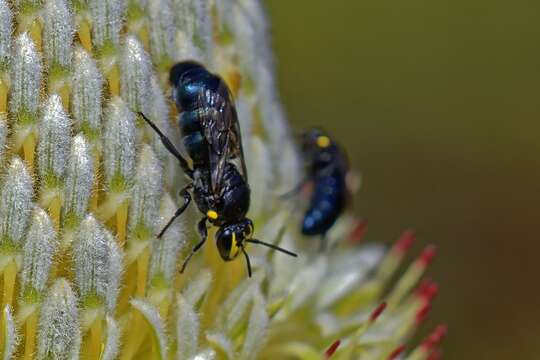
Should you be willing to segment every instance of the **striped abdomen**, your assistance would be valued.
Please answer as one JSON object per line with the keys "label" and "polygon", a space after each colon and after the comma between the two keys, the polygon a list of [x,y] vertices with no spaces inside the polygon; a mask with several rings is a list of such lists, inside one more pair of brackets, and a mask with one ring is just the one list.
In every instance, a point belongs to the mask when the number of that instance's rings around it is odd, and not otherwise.
{"label": "striped abdomen", "polygon": [[315,178],[315,188],[311,199],[310,206],[305,215],[302,224],[302,233],[306,235],[324,235],[333,225],[344,209],[346,201],[346,194],[345,173],[336,167],[330,174]]}
{"label": "striped abdomen", "polygon": [[173,88],[173,97],[176,103],[177,110],[181,111],[180,116],[179,123],[182,133],[184,145],[195,165],[208,165],[208,151],[209,145],[205,136],[203,122],[209,125],[220,121],[220,111],[229,98],[229,94],[226,86],[219,77],[209,72],[208,70],[198,63],[188,61],[176,64],[171,70],[170,77],[170,82]]}
{"label": "striped abdomen", "polygon": [[208,162],[208,144],[203,134],[203,129],[200,122],[200,116],[204,113],[204,109],[194,109],[196,110],[185,111],[180,114],[179,124],[182,132],[184,147],[193,161],[195,166],[209,163]]}

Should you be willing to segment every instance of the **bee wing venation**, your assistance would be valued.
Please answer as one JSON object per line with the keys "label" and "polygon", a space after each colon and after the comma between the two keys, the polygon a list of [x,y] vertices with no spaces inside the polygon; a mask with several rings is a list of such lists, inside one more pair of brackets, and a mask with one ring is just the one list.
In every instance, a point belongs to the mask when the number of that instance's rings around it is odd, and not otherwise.
{"label": "bee wing venation", "polygon": [[235,135],[237,143],[236,149],[239,154],[235,158],[239,159],[240,165],[236,164],[241,174],[249,185],[248,179],[247,166],[246,168],[245,158],[243,150],[242,138],[240,126],[235,108],[233,107],[235,122],[234,120]]}
{"label": "bee wing venation", "polygon": [[[215,92],[206,92],[202,95],[200,100],[201,108],[206,108],[203,116],[201,116],[201,124],[203,128],[203,134],[209,146],[208,152],[212,186],[212,191],[218,195],[221,193],[222,180],[227,163],[233,163],[247,182],[247,174],[242,145],[240,129],[234,104],[226,86],[223,84],[223,90]],[[235,163],[239,161],[239,166]]]}

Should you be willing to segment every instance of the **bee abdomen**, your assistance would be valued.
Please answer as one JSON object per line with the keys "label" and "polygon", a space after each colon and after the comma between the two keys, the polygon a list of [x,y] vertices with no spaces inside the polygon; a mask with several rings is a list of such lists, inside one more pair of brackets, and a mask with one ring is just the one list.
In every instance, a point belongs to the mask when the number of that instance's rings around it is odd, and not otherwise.
{"label": "bee abdomen", "polygon": [[184,111],[180,114],[179,125],[181,129],[183,134],[185,135],[189,134],[193,132],[201,132],[202,128],[199,119],[199,111],[194,110],[192,111]]}
{"label": "bee abdomen", "polygon": [[195,164],[200,164],[208,162],[208,146],[204,137],[200,132],[193,132],[188,135],[184,136],[183,139],[184,145],[189,155]]}
{"label": "bee abdomen", "polygon": [[192,111],[185,111],[180,114],[179,123],[182,132],[184,145],[189,155],[195,163],[203,163],[207,161],[207,144],[202,133],[202,129],[199,118],[199,113],[196,109]]}
{"label": "bee abdomen", "polygon": [[338,170],[332,174],[316,179],[315,187],[310,206],[305,215],[302,224],[302,233],[306,235],[321,235],[326,233],[333,225],[345,207],[346,188],[344,176]]}

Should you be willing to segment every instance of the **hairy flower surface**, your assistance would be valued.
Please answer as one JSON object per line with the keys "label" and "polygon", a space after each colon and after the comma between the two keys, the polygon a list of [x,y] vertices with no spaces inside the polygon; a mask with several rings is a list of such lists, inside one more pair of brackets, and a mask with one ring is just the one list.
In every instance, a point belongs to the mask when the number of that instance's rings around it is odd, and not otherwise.
{"label": "hairy flower surface", "polygon": [[[276,92],[266,18],[257,0],[0,0],[0,266],[2,302],[0,317],[0,351],[3,359],[302,359],[436,359],[439,344],[447,329],[439,326],[421,345],[409,347],[408,341],[427,314],[438,287],[430,281],[417,284],[435,253],[430,246],[401,274],[402,261],[415,236],[406,231],[391,249],[358,241],[366,225],[345,214],[329,235],[329,251],[318,252],[316,241],[299,236],[298,206],[277,196],[295,186],[302,178],[302,165]],[[183,200],[176,195],[185,184],[183,172],[138,114],[143,111],[180,148],[180,137],[176,119],[178,111],[169,100],[168,70],[174,63],[184,60],[197,60],[224,78],[235,95],[251,189],[250,217],[254,220],[256,237],[299,253],[299,258],[288,257],[264,247],[249,246],[253,275],[249,279],[243,259],[228,263],[222,261],[212,240],[194,257],[183,275],[177,269],[199,239],[193,225],[196,219],[194,207],[172,225],[160,240],[155,235],[168,221]]]}

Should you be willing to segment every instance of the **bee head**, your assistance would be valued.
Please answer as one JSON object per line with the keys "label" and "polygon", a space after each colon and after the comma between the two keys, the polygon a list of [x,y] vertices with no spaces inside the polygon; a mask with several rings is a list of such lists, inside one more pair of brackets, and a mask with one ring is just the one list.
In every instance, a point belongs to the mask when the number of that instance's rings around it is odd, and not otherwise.
{"label": "bee head", "polygon": [[218,249],[223,260],[230,261],[236,258],[241,253],[243,253],[246,259],[248,274],[251,278],[252,271],[249,257],[245,249],[247,243],[259,244],[281,252],[291,256],[296,257],[297,255],[276,245],[267,243],[253,238],[254,229],[252,221],[246,218],[239,222],[232,224],[226,224],[220,227],[216,234],[216,240]]}
{"label": "bee head", "polygon": [[247,218],[238,223],[226,224],[220,227],[216,234],[216,240],[218,249],[221,256],[225,261],[230,261],[236,258],[243,250],[246,244],[246,241],[251,239],[253,235],[254,229],[252,221]]}

